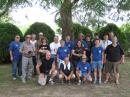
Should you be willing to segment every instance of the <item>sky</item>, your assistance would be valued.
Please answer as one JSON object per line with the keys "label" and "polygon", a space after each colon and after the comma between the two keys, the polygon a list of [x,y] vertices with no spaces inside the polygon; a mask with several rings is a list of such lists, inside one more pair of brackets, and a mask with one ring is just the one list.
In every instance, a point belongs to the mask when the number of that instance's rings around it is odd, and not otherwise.
{"label": "sky", "polygon": [[[31,7],[19,8],[16,9],[11,11],[13,12],[10,13],[11,18],[12,17],[16,24],[17,25],[20,27],[25,27],[32,24],[36,22],[43,22],[50,26],[56,33],[56,30],[58,27],[55,22],[55,16],[56,12],[55,14],[56,9],[52,7],[50,10],[45,10],[37,5],[36,6]],[[108,19],[108,17],[105,17],[105,20],[109,23],[114,23],[118,25],[119,27],[125,22],[120,21],[116,22],[112,20]],[[76,21],[75,19],[74,21]]]}

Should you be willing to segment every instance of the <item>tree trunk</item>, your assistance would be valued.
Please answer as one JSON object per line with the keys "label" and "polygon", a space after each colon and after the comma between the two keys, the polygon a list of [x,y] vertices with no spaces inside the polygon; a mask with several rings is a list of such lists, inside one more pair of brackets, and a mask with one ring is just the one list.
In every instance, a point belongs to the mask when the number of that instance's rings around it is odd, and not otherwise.
{"label": "tree trunk", "polygon": [[62,38],[65,39],[65,36],[70,35],[72,38],[73,40],[72,26],[73,26],[72,23],[72,5],[71,0],[64,0],[64,1],[61,6],[60,10],[61,22],[62,34]]}

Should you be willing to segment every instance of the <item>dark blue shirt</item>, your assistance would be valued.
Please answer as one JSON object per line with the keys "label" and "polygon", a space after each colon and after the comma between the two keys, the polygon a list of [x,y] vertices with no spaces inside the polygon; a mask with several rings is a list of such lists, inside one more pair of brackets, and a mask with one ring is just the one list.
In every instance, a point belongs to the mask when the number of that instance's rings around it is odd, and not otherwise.
{"label": "dark blue shirt", "polygon": [[68,56],[70,52],[68,48],[69,47],[59,47],[57,53],[59,55],[59,59],[64,60],[64,58]]}
{"label": "dark blue shirt", "polygon": [[91,52],[93,56],[93,61],[102,61],[102,58],[103,48],[99,46],[100,47],[94,47],[96,46],[92,47],[92,51]]}
{"label": "dark blue shirt", "polygon": [[13,58],[13,60],[19,60],[21,57],[21,53],[19,51],[21,44],[22,43],[18,42],[12,41],[14,42],[11,42],[9,46],[9,50],[13,51],[12,52]]}
{"label": "dark blue shirt", "polygon": [[71,41],[67,41],[69,42],[65,42],[65,46],[69,48],[68,49],[70,50],[71,53],[71,51],[74,47],[74,43]]}
{"label": "dark blue shirt", "polygon": [[88,62],[84,63],[82,61],[77,64],[77,68],[82,72],[82,74],[90,72],[91,70],[90,64]]}

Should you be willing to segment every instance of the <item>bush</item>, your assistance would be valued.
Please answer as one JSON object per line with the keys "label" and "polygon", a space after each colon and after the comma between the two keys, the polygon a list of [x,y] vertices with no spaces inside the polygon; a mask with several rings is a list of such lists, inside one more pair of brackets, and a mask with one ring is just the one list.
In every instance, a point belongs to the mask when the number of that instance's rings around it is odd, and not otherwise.
{"label": "bush", "polygon": [[0,61],[3,62],[9,62],[9,58],[10,60],[9,55],[9,51],[8,50],[10,42],[14,40],[15,35],[17,34],[21,36],[22,39],[23,37],[22,32],[20,31],[18,27],[10,23],[0,23]]}
{"label": "bush", "polygon": [[30,34],[36,34],[38,36],[39,31],[40,32],[44,32],[43,33],[47,38],[49,42],[49,43],[53,41],[53,38],[55,34],[54,32],[47,24],[43,23],[35,22],[37,23],[32,24],[29,28],[25,33],[25,35]]}
{"label": "bush", "polygon": [[124,46],[125,48],[127,41],[125,34],[122,32],[121,31],[115,24],[110,23],[108,24],[104,27],[101,28],[99,32],[99,37],[102,38],[104,34],[108,33],[107,34],[110,32],[112,32],[118,37],[119,41],[119,42],[123,48]]}
{"label": "bush", "polygon": [[72,32],[74,33],[74,39],[77,39],[79,34],[79,33],[83,33],[84,35],[88,34],[92,35],[90,36],[93,37],[92,31],[88,28],[84,26],[82,26],[79,24],[73,24],[73,28]]}

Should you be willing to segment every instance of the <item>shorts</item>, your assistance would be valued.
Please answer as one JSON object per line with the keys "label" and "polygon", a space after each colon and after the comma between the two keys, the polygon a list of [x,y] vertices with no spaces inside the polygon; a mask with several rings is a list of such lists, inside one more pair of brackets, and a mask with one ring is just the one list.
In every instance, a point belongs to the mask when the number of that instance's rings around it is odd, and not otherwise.
{"label": "shorts", "polygon": [[92,68],[95,69],[101,70],[103,66],[102,62],[100,61],[93,61],[92,64]]}
{"label": "shorts", "polygon": [[85,77],[86,75],[86,79],[89,81],[91,81],[91,76],[86,73],[84,73],[80,71],[80,77]]}
{"label": "shorts", "polygon": [[60,66],[62,62],[63,64],[63,60],[59,59],[58,60],[58,69],[60,69]]}
{"label": "shorts", "polygon": [[107,61],[105,65],[105,72],[108,73],[112,73],[110,72],[114,71],[114,73],[119,73],[119,65],[120,63],[119,62],[115,62]]}

